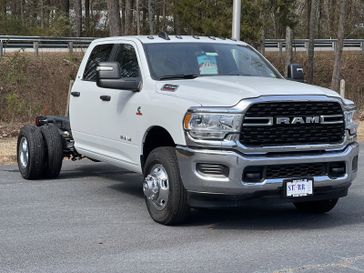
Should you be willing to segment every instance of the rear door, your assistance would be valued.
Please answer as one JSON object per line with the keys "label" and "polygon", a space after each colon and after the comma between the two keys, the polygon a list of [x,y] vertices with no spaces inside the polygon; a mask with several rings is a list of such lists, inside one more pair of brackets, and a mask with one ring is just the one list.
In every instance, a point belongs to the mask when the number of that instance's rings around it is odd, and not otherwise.
{"label": "rear door", "polygon": [[100,91],[96,84],[96,68],[99,62],[105,62],[110,61],[114,44],[102,44],[94,46],[85,64],[81,64],[81,70],[84,66],[83,74],[79,74],[72,89],[70,100],[70,119],[73,136],[75,140],[75,145],[79,152],[90,157],[90,153],[104,155],[107,145],[106,137],[104,133],[100,128],[100,124],[105,122],[105,117],[103,112],[105,107],[100,99]]}

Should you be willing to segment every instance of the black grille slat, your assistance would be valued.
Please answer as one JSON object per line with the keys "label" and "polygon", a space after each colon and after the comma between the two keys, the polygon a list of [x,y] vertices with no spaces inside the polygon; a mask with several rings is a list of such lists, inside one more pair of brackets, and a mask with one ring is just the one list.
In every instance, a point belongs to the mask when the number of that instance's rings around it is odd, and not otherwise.
{"label": "black grille slat", "polygon": [[[330,144],[339,143],[343,141],[345,129],[344,123],[334,124],[310,124],[294,124],[288,125],[284,124],[269,126],[243,126],[241,130],[240,142],[247,146],[268,146],[291,145],[318,144]],[[291,118],[296,117],[309,117],[325,115],[339,115],[344,116],[340,104],[336,102],[277,102],[275,103],[261,103],[252,105],[245,114],[245,117],[287,117]]]}
{"label": "black grille slat", "polygon": [[268,179],[283,178],[306,177],[315,176],[322,176],[327,175],[327,164],[323,163],[308,163],[306,164],[301,164],[279,165],[272,165],[266,167],[266,173],[265,177]]}
{"label": "black grille slat", "polygon": [[338,115],[342,114],[342,110],[340,104],[336,102],[278,102],[274,103],[263,103],[255,104],[251,106],[245,116],[252,117],[256,117],[279,116],[306,116],[329,115]]}

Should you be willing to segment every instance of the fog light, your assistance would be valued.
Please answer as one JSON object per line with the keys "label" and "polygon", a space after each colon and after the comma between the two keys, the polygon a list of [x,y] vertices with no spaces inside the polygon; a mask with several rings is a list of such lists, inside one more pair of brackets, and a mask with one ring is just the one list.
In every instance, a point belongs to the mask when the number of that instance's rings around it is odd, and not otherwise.
{"label": "fog light", "polygon": [[331,162],[333,163],[329,163],[328,168],[329,168],[329,172],[328,173],[329,177],[335,178],[340,177],[345,175],[346,171],[346,166],[345,162]]}
{"label": "fog light", "polygon": [[243,173],[243,177],[242,177],[244,182],[253,183],[261,182],[263,179],[263,173],[264,167],[260,166],[250,166],[245,168]]}

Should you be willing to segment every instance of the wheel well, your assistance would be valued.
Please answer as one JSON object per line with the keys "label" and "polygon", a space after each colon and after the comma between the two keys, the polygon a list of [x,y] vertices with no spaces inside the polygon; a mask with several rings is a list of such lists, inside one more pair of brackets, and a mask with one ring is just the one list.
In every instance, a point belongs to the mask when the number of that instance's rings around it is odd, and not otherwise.
{"label": "wheel well", "polygon": [[141,157],[141,162],[142,168],[144,168],[144,164],[148,156],[152,150],[158,147],[165,146],[170,146],[174,147],[176,146],[173,139],[167,130],[161,127],[157,126],[155,126],[149,130],[143,144],[143,153]]}

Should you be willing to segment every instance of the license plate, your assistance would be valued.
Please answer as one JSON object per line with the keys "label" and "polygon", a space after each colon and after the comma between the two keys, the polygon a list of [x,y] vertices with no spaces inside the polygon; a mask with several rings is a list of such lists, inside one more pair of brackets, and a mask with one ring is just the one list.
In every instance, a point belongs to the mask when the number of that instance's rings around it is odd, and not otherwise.
{"label": "license plate", "polygon": [[299,179],[293,179],[285,180],[285,187],[286,197],[303,197],[313,195],[313,186],[314,180],[311,178],[303,178]]}

